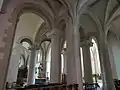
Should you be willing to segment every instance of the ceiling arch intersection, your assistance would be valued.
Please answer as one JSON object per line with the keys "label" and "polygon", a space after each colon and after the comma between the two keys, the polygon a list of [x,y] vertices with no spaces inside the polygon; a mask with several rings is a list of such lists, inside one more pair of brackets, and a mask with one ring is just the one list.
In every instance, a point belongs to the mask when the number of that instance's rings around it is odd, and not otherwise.
{"label": "ceiling arch intersection", "polygon": [[[111,1],[109,0],[109,2],[110,4],[108,5],[108,11],[105,12],[108,13],[106,14],[106,33],[108,33],[109,30],[112,30],[114,33],[119,34],[119,30],[118,29],[119,28],[119,25],[118,24],[120,22],[119,18],[120,19],[120,3],[119,0],[111,0]],[[114,30],[113,30],[113,27],[114,27]],[[109,14],[107,15],[107,14]],[[114,2],[114,3],[113,3]],[[108,16],[109,15],[109,16]],[[119,36],[120,36],[120,35]]]}

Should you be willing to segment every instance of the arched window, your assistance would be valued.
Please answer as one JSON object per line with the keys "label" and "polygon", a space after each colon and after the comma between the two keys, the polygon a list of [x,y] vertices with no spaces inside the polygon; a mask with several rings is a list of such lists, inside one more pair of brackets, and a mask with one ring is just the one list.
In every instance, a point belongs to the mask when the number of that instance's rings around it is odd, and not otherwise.
{"label": "arched window", "polygon": [[20,41],[20,42],[22,46],[21,49],[22,52],[20,53],[19,66],[20,67],[25,66],[28,67],[26,66],[28,63],[29,55],[28,51],[29,53],[29,48],[31,45],[31,41],[28,39],[25,38]]}
{"label": "arched window", "polygon": [[90,47],[91,58],[92,70],[93,76],[95,83],[97,80],[98,83],[102,83],[101,80],[102,82],[101,75],[101,71],[100,60],[99,56],[98,47],[96,42],[95,39],[92,38],[92,41],[93,45],[94,46]]}
{"label": "arched window", "polygon": [[[38,79],[39,77],[39,73],[42,72],[38,70],[42,70],[42,52],[43,51],[39,50],[36,52],[36,59],[35,72],[35,78]],[[39,69],[40,67],[41,69]]]}
{"label": "arched window", "polygon": [[67,44],[65,40],[63,47],[63,49],[61,53],[61,73],[64,74],[65,74],[64,69],[65,67],[66,69],[65,65],[65,62],[68,62],[64,60],[66,59],[66,52]]}
{"label": "arched window", "polygon": [[42,61],[42,51],[40,49],[37,54],[37,59],[36,63],[41,63]]}
{"label": "arched window", "polygon": [[82,77],[84,77],[84,70],[83,57],[83,52],[81,46],[80,48],[80,54],[81,60],[82,72]]}
{"label": "arched window", "polygon": [[28,42],[24,41],[23,43],[22,41],[22,46],[26,48],[27,49],[29,49],[30,45]]}
{"label": "arched window", "polygon": [[23,57],[21,55],[19,62],[19,68],[23,66],[25,63]]}
{"label": "arched window", "polygon": [[28,48],[32,45],[32,41],[27,38],[25,38],[20,41],[20,42],[24,48],[25,47],[26,49],[30,49]]}
{"label": "arched window", "polygon": [[47,59],[47,63],[46,74],[46,78],[47,76],[50,80],[50,74],[51,62],[51,47],[48,52]]}

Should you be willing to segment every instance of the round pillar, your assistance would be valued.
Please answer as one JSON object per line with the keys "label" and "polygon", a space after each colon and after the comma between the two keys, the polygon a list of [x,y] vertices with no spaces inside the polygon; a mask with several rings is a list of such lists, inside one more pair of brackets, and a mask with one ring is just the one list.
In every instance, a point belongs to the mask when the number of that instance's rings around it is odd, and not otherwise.
{"label": "round pillar", "polygon": [[81,61],[80,54],[80,48],[79,50],[80,46],[80,35],[79,30],[77,26],[78,25],[73,26],[72,21],[70,18],[66,26],[66,30],[67,46],[67,50],[66,54],[67,58],[66,56],[67,62],[67,83],[68,85],[73,84],[78,84],[79,86],[79,90],[83,90],[83,86],[82,71]]}
{"label": "round pillar", "polygon": [[102,68],[102,76],[104,77],[103,80],[104,86],[104,90],[116,90],[114,84],[114,80],[113,79],[111,66],[109,57],[108,46],[106,41],[105,40],[104,36],[100,39],[102,40],[99,40],[98,48],[99,48],[100,57],[100,61]]}
{"label": "round pillar", "polygon": [[90,84],[93,83],[92,70],[91,60],[90,51],[90,46],[92,46],[92,42],[90,40],[84,39],[81,43],[82,50],[83,54],[83,58],[84,72],[84,78],[85,82]]}
{"label": "round pillar", "polygon": [[36,60],[36,53],[37,47],[36,46],[32,46],[30,49],[31,51],[31,55],[29,63],[28,73],[27,84],[30,85],[35,84],[35,66],[36,62],[35,64]]}
{"label": "round pillar", "polygon": [[49,38],[50,36],[51,40],[51,66],[50,81],[52,83],[60,83],[61,81],[61,31],[57,29],[53,29],[48,35]]}

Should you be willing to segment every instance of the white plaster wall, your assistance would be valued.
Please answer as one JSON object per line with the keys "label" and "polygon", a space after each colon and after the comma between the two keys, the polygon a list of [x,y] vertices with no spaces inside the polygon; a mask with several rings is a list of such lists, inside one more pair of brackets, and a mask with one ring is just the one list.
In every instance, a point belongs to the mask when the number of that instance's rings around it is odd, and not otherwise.
{"label": "white plaster wall", "polygon": [[114,40],[112,44],[112,48],[115,62],[116,66],[116,70],[118,78],[119,80],[120,78],[120,41]]}
{"label": "white plaster wall", "polygon": [[111,44],[110,42],[108,46],[109,54],[109,55],[111,66],[113,78],[115,79],[119,78],[117,76],[116,66],[114,58],[113,51]]}
{"label": "white plaster wall", "polygon": [[113,46],[115,39],[116,41],[115,37],[116,38],[113,34],[109,34],[108,37],[108,45],[109,57],[111,65],[112,73],[114,79],[117,79],[118,78],[117,75],[116,67],[115,60],[113,52],[113,48],[114,44]]}
{"label": "white plaster wall", "polygon": [[12,54],[10,60],[11,58],[9,67],[8,71],[7,82],[12,83],[12,82],[16,82],[17,78],[18,71],[19,65],[20,56],[21,54],[30,55],[30,54],[27,50],[27,49],[23,47],[23,46],[19,44],[20,45],[18,45],[14,48],[13,49]]}
{"label": "white plaster wall", "polygon": [[15,38],[14,43],[14,47],[17,41],[20,37],[27,36],[31,38],[33,38],[34,35],[38,28],[38,24],[39,25],[43,23],[43,20],[38,16],[32,13],[28,13],[24,14],[21,16],[17,26],[15,37],[14,40]]}
{"label": "white plaster wall", "polygon": [[[9,59],[11,59],[10,62],[9,68],[8,71],[7,82],[12,83],[12,82],[16,82],[17,78],[18,70],[18,66],[19,62],[20,54],[16,53],[16,51],[13,51],[12,54],[11,58]],[[18,51],[17,50],[17,52],[18,52]]]}
{"label": "white plaster wall", "polygon": [[114,40],[113,46],[112,46],[114,58],[115,60],[116,68],[118,79],[120,79],[120,40],[119,42],[115,41]]}
{"label": "white plaster wall", "polygon": [[81,19],[81,25],[83,26],[85,34],[88,34],[90,32],[97,32],[96,26],[93,20],[87,16],[81,16],[80,21]]}

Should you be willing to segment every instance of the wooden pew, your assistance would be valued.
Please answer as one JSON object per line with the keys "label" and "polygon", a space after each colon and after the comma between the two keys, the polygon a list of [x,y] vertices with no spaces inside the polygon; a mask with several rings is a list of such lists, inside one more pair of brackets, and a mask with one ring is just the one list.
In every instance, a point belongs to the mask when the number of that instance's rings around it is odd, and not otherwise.
{"label": "wooden pew", "polygon": [[16,89],[19,90],[78,90],[78,85],[77,84],[73,84],[69,85],[56,83],[51,83],[53,84],[43,85],[31,85],[24,87],[26,88]]}
{"label": "wooden pew", "polygon": [[116,90],[120,90],[120,80],[114,79],[114,82]]}

